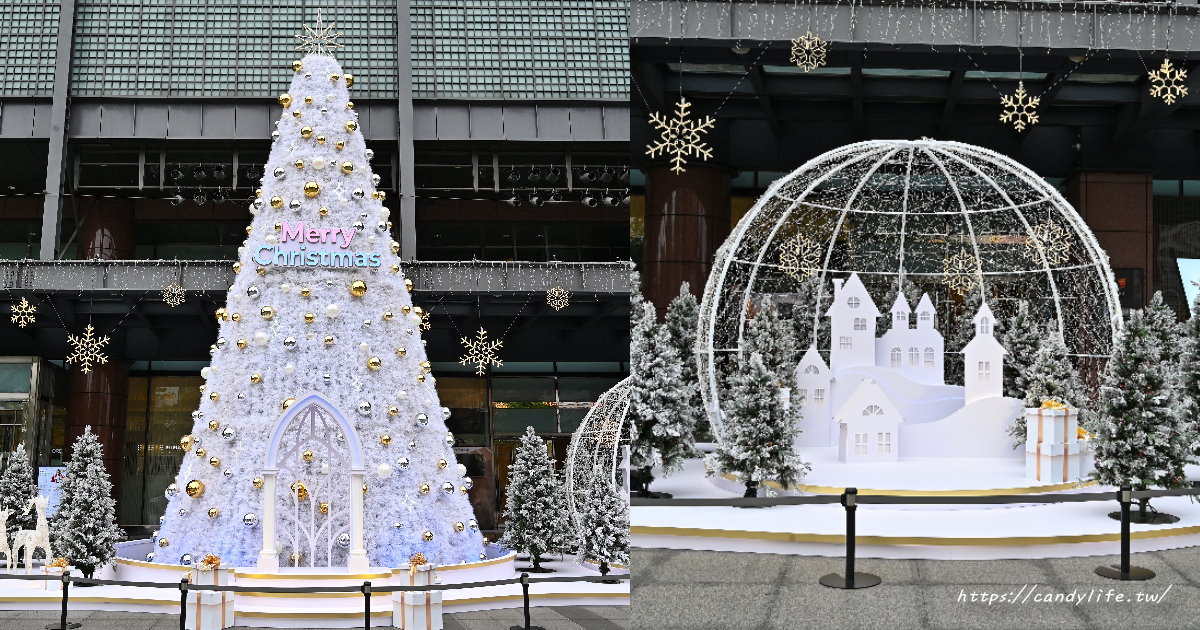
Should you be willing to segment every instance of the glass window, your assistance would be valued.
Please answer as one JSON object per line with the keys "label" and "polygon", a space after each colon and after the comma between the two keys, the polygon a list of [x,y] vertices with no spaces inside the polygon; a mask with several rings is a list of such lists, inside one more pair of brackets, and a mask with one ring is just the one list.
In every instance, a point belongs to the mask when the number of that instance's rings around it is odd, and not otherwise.
{"label": "glass window", "polygon": [[890,352],[890,366],[894,368],[901,367],[902,359],[902,350],[898,347],[893,347]]}
{"label": "glass window", "polygon": [[819,388],[814,390],[813,403],[819,405],[824,404],[825,400],[825,389]]}
{"label": "glass window", "polygon": [[497,377],[492,380],[493,419],[495,434],[519,434],[524,432],[527,426],[533,426],[538,433],[559,433],[558,423],[556,383],[554,377]]}
{"label": "glass window", "polygon": [[849,336],[841,336],[839,339],[839,348],[844,350],[848,349],[852,349],[852,338]]}
{"label": "glass window", "polygon": [[910,347],[909,352],[909,360],[910,366],[918,366],[921,360],[920,355],[919,349],[916,347]]}
{"label": "glass window", "polygon": [[450,409],[451,415],[446,422],[448,430],[454,433],[456,441],[455,446],[486,446],[488,441],[486,379],[470,377],[439,377],[437,381],[437,392],[442,405]]}
{"label": "glass window", "polygon": [[851,309],[856,309],[860,307],[861,303],[860,299],[857,297],[851,297],[847,299],[847,304]]}
{"label": "glass window", "polygon": [[925,367],[930,368],[935,367],[935,358],[934,351],[932,347],[926,347],[924,351],[924,361]]}
{"label": "glass window", "polygon": [[153,377],[130,377],[120,522],[129,525],[152,525],[157,523],[166,506],[165,489],[175,478],[184,454],[179,446],[179,438],[193,429],[191,413],[199,407],[201,377],[155,376]]}
{"label": "glass window", "polygon": [[854,331],[866,331],[867,329],[866,318],[854,318]]}

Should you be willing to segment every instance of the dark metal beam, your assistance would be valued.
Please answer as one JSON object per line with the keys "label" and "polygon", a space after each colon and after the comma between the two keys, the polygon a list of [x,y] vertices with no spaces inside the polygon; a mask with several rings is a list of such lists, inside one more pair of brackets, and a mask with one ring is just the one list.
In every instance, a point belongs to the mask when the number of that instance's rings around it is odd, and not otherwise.
{"label": "dark metal beam", "polygon": [[39,254],[40,260],[54,260],[57,256],[67,155],[67,133],[69,117],[69,89],[74,31],[75,0],[63,0],[59,5],[59,15],[53,92],[50,116],[50,128],[43,208],[42,225]]}
{"label": "dark metal beam", "polygon": [[962,92],[962,87],[969,61],[965,55],[957,55],[955,58],[954,67],[951,71],[950,81],[947,90],[941,119],[938,126],[937,136],[942,137],[952,122],[955,110]]}
{"label": "dark metal beam", "polygon": [[640,104],[649,107],[651,111],[664,111],[668,109],[664,92],[664,84],[663,67],[662,63],[644,62],[632,62],[630,67],[632,88],[631,93],[631,100],[635,105]]}
{"label": "dark metal beam", "polygon": [[764,116],[773,133],[781,134],[781,127],[778,118],[775,113],[771,100],[771,98],[766,89],[761,67],[757,66],[752,66],[747,68],[747,75],[758,97],[758,101],[763,111]]}

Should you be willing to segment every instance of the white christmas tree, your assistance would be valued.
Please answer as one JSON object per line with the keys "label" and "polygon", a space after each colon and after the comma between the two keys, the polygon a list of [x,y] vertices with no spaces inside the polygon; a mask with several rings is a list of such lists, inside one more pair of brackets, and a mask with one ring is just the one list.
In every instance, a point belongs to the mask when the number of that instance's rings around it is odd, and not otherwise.
{"label": "white christmas tree", "polygon": [[665,325],[655,323],[654,307],[648,303],[642,303],[642,319],[632,334],[640,340],[638,363],[630,369],[635,377],[630,397],[630,414],[633,429],[631,462],[638,470],[643,490],[647,492],[653,479],[652,470],[657,465],[666,476],[682,469],[685,460],[694,455],[694,433],[695,409],[688,406],[690,389],[683,379],[682,362]]}
{"label": "white christmas tree", "polygon": [[[1074,409],[1081,410],[1091,403],[1085,393],[1081,379],[1070,358],[1066,347],[1061,336],[1055,333],[1049,333],[1033,356],[1033,361],[1019,381],[1024,388],[1023,396],[1025,407],[1040,407],[1044,401],[1051,400],[1065,404]],[[1014,422],[1009,431],[1014,439],[1014,445],[1018,447],[1026,443],[1025,417],[1023,412]]]}
{"label": "white christmas tree", "polygon": [[761,481],[774,480],[786,487],[799,481],[811,468],[810,464],[802,461],[794,448],[800,417],[798,404],[785,405],[781,400],[780,384],[784,377],[767,369],[761,356],[755,353],[741,360],[738,371],[731,379],[726,399],[725,420],[716,431],[719,442],[717,450],[707,458],[709,475],[720,473],[738,475],[746,488],[745,497],[755,497]]}
{"label": "white christmas tree", "polygon": [[9,514],[4,534],[9,541],[17,530],[33,530],[37,517],[35,511],[30,507],[29,500],[35,496],[37,491],[34,481],[34,476],[24,444],[18,444],[16,451],[9,454],[7,463],[0,474],[0,510],[7,510]]}
{"label": "white christmas tree", "polygon": [[[374,566],[398,566],[420,551],[437,564],[463,563],[484,558],[483,542],[466,495],[471,483],[459,474],[445,420],[450,412],[441,407],[419,330],[423,311],[412,304],[410,281],[403,277],[383,193],[379,191],[348,88],[354,81],[329,54],[309,54],[294,63],[290,91],[277,99],[283,108],[248,232],[225,307],[217,310],[219,330],[192,432],[180,441],[185,453],[176,482],[167,487],[168,504],[155,551],[159,562],[182,562],[211,552],[233,566],[251,566],[263,545],[266,501],[275,501],[277,554],[281,565],[341,565],[350,554],[354,493],[362,493],[365,556]],[[263,470],[279,466],[275,497],[267,496]],[[351,486],[355,458],[368,473],[361,489]],[[278,423],[290,417],[275,446],[277,461],[266,461]]]}
{"label": "white christmas tree", "polygon": [[691,422],[696,436],[710,436],[710,430],[700,388],[696,350],[697,330],[699,323],[698,304],[687,282],[682,282],[678,296],[672,299],[667,309],[664,322],[672,345],[678,354],[681,366],[681,386],[684,390],[685,402],[683,409],[692,417]]}
{"label": "white christmas tree", "polygon": [[532,427],[528,427],[509,467],[509,483],[506,490],[504,515],[505,529],[500,541],[503,546],[528,554],[533,571],[542,571],[542,555],[563,550],[569,542],[569,524],[562,489],[543,440],[536,433]]}
{"label": "white christmas tree", "polygon": [[116,522],[116,503],[112,495],[112,484],[103,462],[102,447],[89,425],[74,444],[62,481],[58,510],[50,522],[53,548],[56,556],[64,557],[90,579],[96,570],[108,565],[115,556],[114,544],[124,539],[124,533]]}
{"label": "white christmas tree", "polygon": [[[1172,384],[1162,365],[1164,344],[1142,311],[1133,311],[1119,335],[1103,377],[1098,411],[1089,429],[1095,434],[1095,477],[1100,483],[1115,486],[1130,485],[1136,490],[1182,487],[1188,484],[1183,468],[1190,459],[1190,419],[1179,418],[1172,407]],[[1141,501],[1141,518],[1146,519],[1146,499]]]}
{"label": "white christmas tree", "polygon": [[1016,398],[1025,398],[1030,387],[1028,379],[1039,349],[1043,347],[1046,338],[1058,333],[1051,327],[1044,327],[1032,311],[1028,302],[1023,300],[1018,303],[1017,312],[1005,322],[1000,331],[999,340],[1007,353],[1004,358],[1004,396]]}
{"label": "white christmas tree", "polygon": [[588,487],[582,497],[579,516],[579,530],[577,553],[580,560],[591,560],[599,563],[601,575],[607,575],[610,570],[610,564],[627,564],[629,556],[629,514],[628,507],[615,484],[601,481]]}

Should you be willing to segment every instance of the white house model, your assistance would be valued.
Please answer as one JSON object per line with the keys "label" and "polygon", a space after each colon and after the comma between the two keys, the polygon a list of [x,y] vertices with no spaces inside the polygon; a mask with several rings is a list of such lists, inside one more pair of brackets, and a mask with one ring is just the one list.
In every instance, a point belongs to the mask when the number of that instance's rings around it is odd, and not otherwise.
{"label": "white house model", "polygon": [[829,320],[830,344],[828,365],[815,347],[807,349],[796,369],[795,399],[804,407],[797,447],[837,447],[842,462],[894,461],[900,457],[1015,457],[1005,430],[1012,419],[1021,413],[1022,401],[1002,396],[1004,349],[994,337],[995,317],[985,302],[974,317],[975,335],[963,350],[966,368],[965,387],[944,384],[944,338],[935,326],[937,312],[928,295],[923,295],[914,312],[901,292],[887,314],[887,331],[877,336],[878,319],[882,315],[856,273],[845,279],[833,279],[833,301],[824,316]]}

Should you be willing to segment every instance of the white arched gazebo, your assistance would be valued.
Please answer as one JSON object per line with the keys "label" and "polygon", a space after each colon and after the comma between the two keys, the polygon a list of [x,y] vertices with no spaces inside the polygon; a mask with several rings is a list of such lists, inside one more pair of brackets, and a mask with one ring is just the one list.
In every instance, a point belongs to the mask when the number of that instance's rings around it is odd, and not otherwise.
{"label": "white arched gazebo", "polygon": [[774,183],[739,223],[717,253],[702,299],[697,346],[702,390],[713,422],[720,422],[720,398],[726,376],[735,368],[749,320],[764,298],[783,306],[794,320],[802,352],[811,346],[827,351],[829,340],[823,314],[830,300],[832,280],[857,274],[881,309],[891,304],[897,291],[904,291],[911,303],[928,292],[940,316],[937,326],[947,340],[947,353],[958,353],[955,336],[983,299],[1003,321],[1015,311],[1020,300],[1028,302],[1034,314],[1062,334],[1070,354],[1082,362],[1106,359],[1121,320],[1117,291],[1108,260],[1089,228],[1053,186],[1013,159],[971,144],[926,140],[876,140],[847,145],[819,156]]}
{"label": "white arched gazebo", "polygon": [[[325,552],[324,566],[333,566],[339,538],[349,538],[346,566],[350,573],[362,573],[369,568],[369,560],[365,551],[363,519],[364,509],[362,489],[365,475],[361,445],[356,431],[335,406],[320,395],[312,394],[293,404],[283,413],[272,433],[263,470],[262,548],[259,554],[258,569],[277,572],[279,565],[280,534],[284,535],[293,551],[288,560],[291,566],[300,566],[306,558],[309,566],[318,566],[321,551]],[[280,475],[289,486],[289,500],[281,503],[277,493]],[[318,464],[312,450],[319,446],[325,461]],[[279,503],[293,507],[293,514],[279,513]],[[290,516],[285,532],[279,527],[281,516]],[[308,523],[304,523],[303,512],[308,512]],[[322,519],[312,518],[318,510]]]}
{"label": "white arched gazebo", "polygon": [[[572,522],[578,523],[578,497],[593,483],[613,483],[625,456],[622,446],[628,444],[631,430],[628,414],[630,402],[630,391],[631,378],[627,377],[602,394],[595,404],[591,407],[573,434],[568,449],[565,470],[566,494]],[[622,482],[622,489],[628,497],[627,467]]]}

